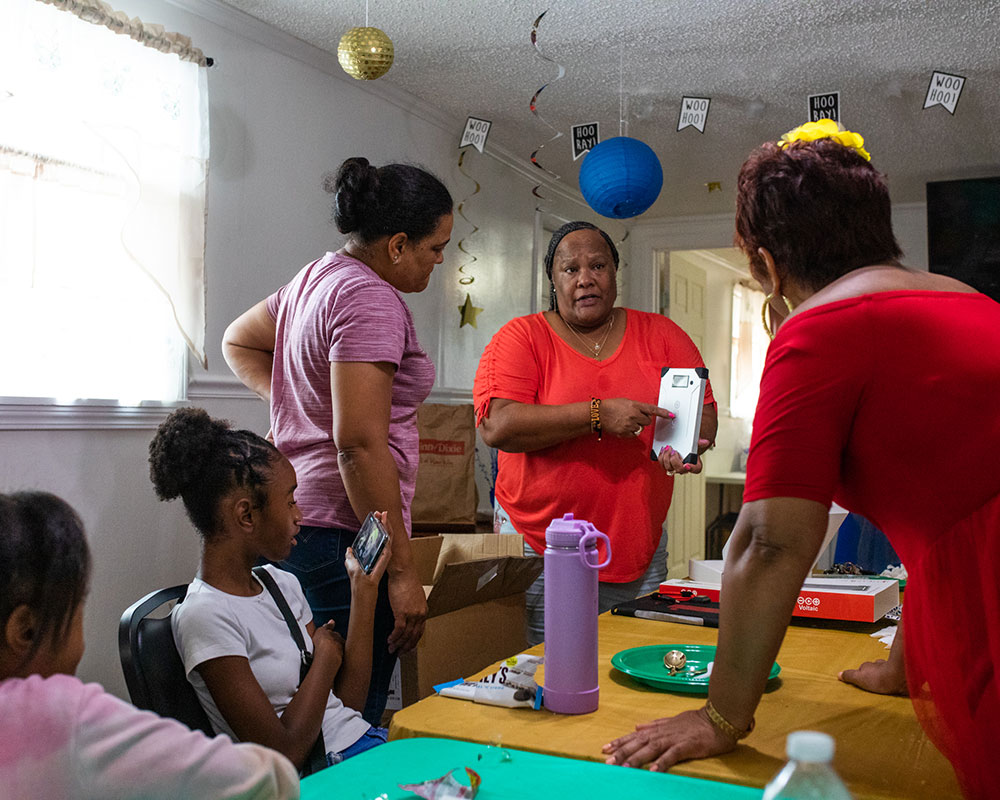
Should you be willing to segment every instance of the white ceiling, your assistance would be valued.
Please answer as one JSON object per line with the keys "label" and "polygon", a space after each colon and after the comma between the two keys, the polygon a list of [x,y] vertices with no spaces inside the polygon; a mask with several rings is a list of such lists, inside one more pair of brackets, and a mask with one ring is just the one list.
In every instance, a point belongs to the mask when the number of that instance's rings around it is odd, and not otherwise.
{"label": "white ceiling", "polygon": [[[536,31],[541,52],[565,66],[565,77],[550,84],[539,96],[538,113],[567,134],[540,151],[538,160],[575,190],[580,161],[572,162],[568,132],[572,124],[599,120],[603,139],[618,135],[620,102],[626,106],[627,134],[645,141],[657,152],[664,169],[664,190],[645,218],[732,212],[737,170],[752,147],[806,120],[807,95],[839,90],[844,125],[863,134],[876,166],[888,175],[894,202],[921,202],[926,181],[1000,174],[1000,0],[687,0],[499,0],[369,0],[369,22],[393,38],[395,63],[380,81],[416,96],[456,118],[456,147],[466,115],[493,120],[489,144],[497,144],[525,160],[554,134],[528,110],[533,93],[556,75],[556,66],[542,59],[529,39],[534,20],[547,10]],[[333,54],[345,30],[365,24],[365,0],[226,0],[228,4]],[[939,106],[921,109],[932,71],[955,73],[967,79],[954,116]],[[676,131],[682,94],[712,99],[705,134],[693,128]],[[709,182],[721,182],[721,191],[708,192]]]}

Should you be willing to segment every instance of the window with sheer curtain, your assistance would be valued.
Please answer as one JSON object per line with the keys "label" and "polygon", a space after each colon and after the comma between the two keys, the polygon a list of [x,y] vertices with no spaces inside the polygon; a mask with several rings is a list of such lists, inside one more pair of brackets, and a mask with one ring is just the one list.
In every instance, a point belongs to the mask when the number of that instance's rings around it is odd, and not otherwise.
{"label": "window with sheer curtain", "polygon": [[86,398],[136,406],[143,401],[169,402],[184,398],[187,348],[204,364],[204,226],[208,133],[206,80],[202,54],[178,56],[187,39],[126,17],[93,0],[5,0],[0,5],[0,334],[4,342],[0,384],[0,397],[74,401]]}
{"label": "window with sheer curtain", "polygon": [[731,416],[749,420],[753,418],[758,400],[760,381],[769,341],[760,322],[760,310],[764,300],[764,293],[745,282],[737,282],[733,288],[730,411]]}

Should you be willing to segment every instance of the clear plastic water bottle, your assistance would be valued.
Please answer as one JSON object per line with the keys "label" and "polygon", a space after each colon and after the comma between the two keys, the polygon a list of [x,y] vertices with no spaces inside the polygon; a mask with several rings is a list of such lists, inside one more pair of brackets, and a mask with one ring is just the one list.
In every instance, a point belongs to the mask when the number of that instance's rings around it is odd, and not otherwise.
{"label": "clear plastic water bottle", "polygon": [[[585,520],[577,520],[569,512],[560,519],[553,519],[546,532],[546,549],[544,555],[544,593],[545,657],[543,703],[546,708],[556,713],[581,714],[595,711],[599,704],[597,619],[598,615],[598,571],[609,563],[611,555],[609,538]],[[606,559],[600,562],[597,547],[598,542],[603,542],[606,548]]]}
{"label": "clear plastic water bottle", "polygon": [[851,800],[852,796],[831,765],[835,747],[834,739],[827,734],[813,731],[796,731],[787,736],[786,753],[789,760],[783,768],[766,786],[763,795],[763,800]]}

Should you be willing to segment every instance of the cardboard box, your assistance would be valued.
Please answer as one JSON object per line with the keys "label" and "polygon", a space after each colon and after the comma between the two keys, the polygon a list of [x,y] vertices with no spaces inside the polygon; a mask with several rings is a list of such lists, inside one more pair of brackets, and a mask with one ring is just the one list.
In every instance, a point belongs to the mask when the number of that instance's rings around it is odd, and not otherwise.
{"label": "cardboard box", "polygon": [[[875,622],[899,604],[899,581],[860,577],[835,577],[810,575],[804,583],[793,611],[793,617],[864,622]],[[660,584],[660,593],[669,595],[678,593],[682,589],[692,589],[714,601],[719,600],[720,594],[723,562],[716,560],[703,561],[692,559],[689,563],[689,574],[691,578],[687,580],[669,580]]]}
{"label": "cardboard box", "polygon": [[411,539],[411,550],[428,599],[428,615],[423,636],[416,649],[400,658],[401,703],[404,707],[433,693],[433,686],[441,682],[468,677],[502,659],[526,649],[524,591],[541,573],[543,559],[523,557],[523,536],[487,533],[483,534],[449,534]]}

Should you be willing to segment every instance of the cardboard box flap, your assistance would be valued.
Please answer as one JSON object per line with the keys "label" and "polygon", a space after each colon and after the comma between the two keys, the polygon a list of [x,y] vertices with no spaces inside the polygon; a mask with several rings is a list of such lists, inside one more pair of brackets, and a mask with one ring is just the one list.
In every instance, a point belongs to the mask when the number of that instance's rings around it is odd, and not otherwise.
{"label": "cardboard box flap", "polygon": [[441,542],[436,567],[431,582],[437,582],[446,566],[455,563],[486,559],[493,559],[507,557],[523,557],[524,551],[523,537],[518,535],[486,533],[488,534],[443,534],[435,538]]}
{"label": "cardboard box flap", "polygon": [[410,548],[417,574],[422,584],[426,586],[434,582],[434,576],[443,542],[442,537],[438,536],[424,537],[411,539]]}
{"label": "cardboard box flap", "polygon": [[471,605],[522,592],[538,577],[543,567],[543,558],[505,557],[445,564],[428,597],[428,617],[433,617]]}

